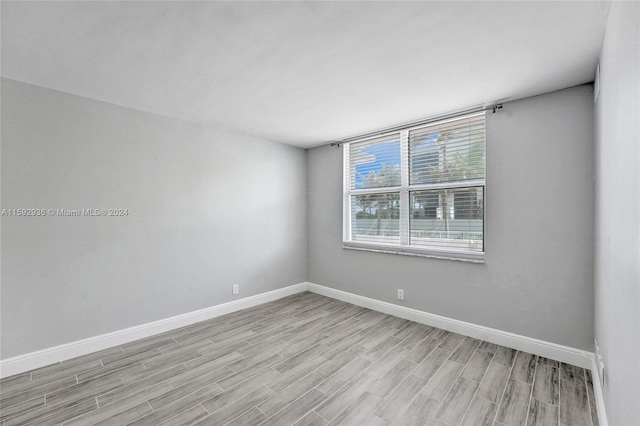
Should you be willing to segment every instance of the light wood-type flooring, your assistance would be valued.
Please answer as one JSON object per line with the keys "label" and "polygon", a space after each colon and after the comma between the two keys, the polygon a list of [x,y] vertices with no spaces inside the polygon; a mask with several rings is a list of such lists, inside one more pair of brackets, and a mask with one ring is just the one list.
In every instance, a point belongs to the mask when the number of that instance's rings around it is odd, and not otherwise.
{"label": "light wood-type flooring", "polygon": [[0,383],[0,425],[89,425],[98,424],[121,425],[351,425],[598,425],[590,371],[381,313],[311,293],[306,292],[131,343],[3,379]]}

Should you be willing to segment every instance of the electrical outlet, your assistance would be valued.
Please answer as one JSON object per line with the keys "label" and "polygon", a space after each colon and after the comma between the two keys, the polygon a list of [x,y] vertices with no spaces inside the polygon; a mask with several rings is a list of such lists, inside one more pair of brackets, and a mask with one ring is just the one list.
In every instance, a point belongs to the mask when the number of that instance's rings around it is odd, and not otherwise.
{"label": "electrical outlet", "polygon": [[398,289],[397,292],[397,299],[402,300],[404,300],[404,290],[402,289]]}
{"label": "electrical outlet", "polygon": [[233,295],[237,295],[239,292],[239,284],[233,284],[232,287],[232,293]]}

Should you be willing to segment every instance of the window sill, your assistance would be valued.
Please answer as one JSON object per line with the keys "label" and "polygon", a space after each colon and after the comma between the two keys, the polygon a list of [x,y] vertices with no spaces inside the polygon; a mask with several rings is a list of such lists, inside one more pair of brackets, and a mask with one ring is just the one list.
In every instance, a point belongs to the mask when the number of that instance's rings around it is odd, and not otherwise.
{"label": "window sill", "polygon": [[431,258],[436,259],[460,261],[463,262],[485,264],[484,252],[480,253],[475,253],[448,251],[438,251],[413,247],[386,245],[387,244],[361,243],[350,241],[343,241],[343,249],[391,254],[411,256]]}

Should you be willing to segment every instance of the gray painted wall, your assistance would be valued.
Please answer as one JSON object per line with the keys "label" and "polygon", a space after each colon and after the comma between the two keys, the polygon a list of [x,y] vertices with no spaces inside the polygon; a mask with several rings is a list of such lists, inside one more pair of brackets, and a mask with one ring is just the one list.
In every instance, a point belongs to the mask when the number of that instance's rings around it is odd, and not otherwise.
{"label": "gray painted wall", "polygon": [[[482,264],[348,250],[342,248],[342,150],[328,147],[313,148],[308,154],[308,281],[372,298],[573,347],[591,350],[593,346],[593,233],[594,220],[593,151],[593,86],[585,85],[506,104],[497,114],[487,113],[486,263]],[[399,302],[395,297],[397,287],[405,290],[405,302]]]}
{"label": "gray painted wall", "polygon": [[595,313],[595,332],[605,365],[604,394],[608,420],[611,425],[640,425],[640,127],[640,4],[636,2],[613,2],[611,8],[600,60],[601,88],[595,110],[596,150]]}
{"label": "gray painted wall", "polygon": [[[2,217],[1,313],[2,359],[196,310],[301,282],[306,281],[306,154],[303,150],[54,91],[2,79],[2,208],[129,208],[128,217]],[[240,296],[231,296],[231,283],[240,283]]]}

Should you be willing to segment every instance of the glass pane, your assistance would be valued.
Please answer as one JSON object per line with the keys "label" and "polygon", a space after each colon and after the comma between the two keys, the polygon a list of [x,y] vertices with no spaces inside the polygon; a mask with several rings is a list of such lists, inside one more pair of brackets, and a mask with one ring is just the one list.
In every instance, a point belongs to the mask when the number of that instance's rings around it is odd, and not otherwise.
{"label": "glass pane", "polygon": [[484,202],[484,187],[470,187],[472,188],[450,189],[410,192],[410,199],[411,208],[410,215],[410,245],[449,250],[460,250],[476,252],[483,252]]}
{"label": "glass pane", "polygon": [[401,165],[400,142],[400,134],[395,134],[383,137],[360,142],[355,142],[350,145],[350,161],[351,189],[377,188],[384,187],[400,186],[401,182],[400,163]]}
{"label": "glass pane", "polygon": [[399,244],[399,193],[386,193],[382,194],[371,194],[355,195],[351,196],[351,239],[355,241],[376,242],[380,243]]}
{"label": "glass pane", "polygon": [[484,114],[433,125],[410,131],[409,138],[409,152],[410,184],[427,184],[484,179],[485,175],[485,137]]}

